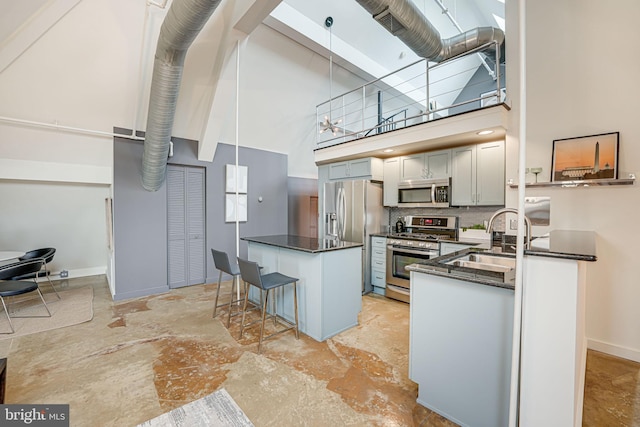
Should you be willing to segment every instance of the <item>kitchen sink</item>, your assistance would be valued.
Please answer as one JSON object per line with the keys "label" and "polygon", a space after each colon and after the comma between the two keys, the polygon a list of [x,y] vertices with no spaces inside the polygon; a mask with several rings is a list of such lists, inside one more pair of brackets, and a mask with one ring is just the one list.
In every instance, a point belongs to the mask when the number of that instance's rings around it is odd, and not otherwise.
{"label": "kitchen sink", "polygon": [[477,271],[481,276],[484,272],[501,279],[507,281],[513,280],[515,276],[515,257],[505,256],[500,256],[484,253],[469,253],[463,256],[448,260],[444,263],[454,267],[460,267]]}
{"label": "kitchen sink", "polygon": [[506,266],[498,264],[488,264],[465,260],[455,260],[447,263],[447,264],[462,267],[478,269],[487,271],[504,272],[511,271],[513,267]]}
{"label": "kitchen sink", "polygon": [[459,258],[456,258],[453,262],[459,261],[471,265],[482,265],[476,268],[482,268],[487,265],[487,268],[496,267],[498,271],[503,271],[503,269],[507,269],[507,270],[515,268],[515,257],[501,256],[479,253],[471,253]]}

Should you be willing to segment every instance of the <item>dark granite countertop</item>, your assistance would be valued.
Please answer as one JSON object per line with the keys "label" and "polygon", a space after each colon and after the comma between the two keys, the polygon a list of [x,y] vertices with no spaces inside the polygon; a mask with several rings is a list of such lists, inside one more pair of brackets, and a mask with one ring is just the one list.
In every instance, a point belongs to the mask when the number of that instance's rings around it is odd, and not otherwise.
{"label": "dark granite countertop", "polygon": [[[479,246],[484,245],[488,248],[489,240],[485,240],[470,238],[463,237],[456,240],[443,240],[443,242],[455,243],[460,244],[466,244],[474,246]],[[391,238],[395,237],[393,233],[389,233],[381,232],[379,233],[371,233],[370,236],[376,236],[380,237]],[[405,236],[403,238],[411,238]]]}
{"label": "dark granite countertop", "polygon": [[[463,280],[486,285],[495,286],[514,290],[515,275],[506,275],[451,265],[446,262],[465,256],[470,253],[487,252],[495,256],[515,257],[515,254],[503,252],[502,248],[496,247],[490,249],[484,245],[466,249],[407,266],[407,270]],[[597,261],[595,246],[595,232],[589,231],[555,230],[548,235],[537,238],[532,241],[531,248],[524,251],[524,256],[538,256],[592,262]]]}
{"label": "dark granite countertop", "polygon": [[[596,233],[591,231],[559,230],[555,230],[546,235],[534,238],[531,243],[530,248],[524,251],[524,255],[550,257],[592,262],[597,260],[595,245],[595,239]],[[480,249],[490,249],[490,240],[483,240],[463,237],[453,241],[444,241],[447,242],[471,245]],[[514,245],[503,245],[504,252],[510,252],[515,253]],[[373,233],[372,236],[389,237],[394,237],[389,233]]]}
{"label": "dark granite countertop", "polygon": [[[488,252],[488,250],[473,248],[468,248],[424,261],[420,263],[411,264],[406,267],[407,270],[450,278],[513,290],[515,287],[515,273],[507,276],[489,271],[484,271],[447,264],[448,262],[457,258],[463,257],[469,253]],[[500,256],[515,258],[514,254],[494,254]]]}
{"label": "dark granite countertop", "polygon": [[329,251],[347,249],[357,247],[363,247],[362,243],[324,239],[319,239],[293,235],[272,235],[270,236],[242,237],[241,240],[269,245],[289,249],[312,253],[317,253]]}
{"label": "dark granite countertop", "polygon": [[530,248],[524,251],[524,255],[540,256],[593,262],[597,260],[596,251],[596,233],[592,231],[555,230],[550,232],[548,236],[544,236],[533,239],[530,245]]}

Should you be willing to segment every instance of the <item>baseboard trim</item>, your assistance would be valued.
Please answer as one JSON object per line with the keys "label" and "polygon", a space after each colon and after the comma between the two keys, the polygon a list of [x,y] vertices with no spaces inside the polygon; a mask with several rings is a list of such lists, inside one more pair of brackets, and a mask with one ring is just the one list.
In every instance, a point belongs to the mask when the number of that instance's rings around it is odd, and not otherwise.
{"label": "baseboard trim", "polygon": [[587,339],[587,345],[589,349],[601,352],[626,359],[636,362],[640,363],[640,350],[624,347],[605,342],[592,339]]}
{"label": "baseboard trim", "polygon": [[106,266],[101,266],[99,267],[94,267],[78,269],[68,270],[68,276],[64,278],[60,277],[60,271],[51,274],[50,276],[52,280],[62,280],[72,278],[92,276],[99,275],[106,275]]}

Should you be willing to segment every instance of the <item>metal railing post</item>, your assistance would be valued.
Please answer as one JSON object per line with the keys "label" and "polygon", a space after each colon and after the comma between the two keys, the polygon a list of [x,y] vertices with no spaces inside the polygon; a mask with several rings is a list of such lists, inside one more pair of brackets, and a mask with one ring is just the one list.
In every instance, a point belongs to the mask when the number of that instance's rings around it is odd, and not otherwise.
{"label": "metal railing post", "polygon": [[347,140],[346,139],[346,114],[345,109],[346,111],[345,102],[345,95],[343,95],[342,98],[342,127],[343,141]]}
{"label": "metal railing post", "polygon": [[426,101],[425,99],[426,106],[425,113],[426,111],[425,121],[430,121],[431,117],[430,112],[430,104],[429,77],[429,69],[428,60],[425,59],[425,83]]}
{"label": "metal railing post", "polygon": [[[381,124],[383,120],[382,113],[382,93],[379,89],[377,99],[378,106],[377,104],[377,121],[380,125]],[[382,133],[383,128],[379,127],[377,131],[378,134]]]}
{"label": "metal railing post", "polygon": [[366,100],[365,101],[366,94],[366,87],[364,84],[362,87],[362,116],[361,123],[362,121],[361,129],[364,130],[365,128],[365,120]]}
{"label": "metal railing post", "polygon": [[495,66],[494,64],[495,69],[494,71],[496,78],[497,92],[496,90],[497,97],[497,101],[496,105],[501,103],[501,94],[500,71],[500,47],[499,43],[496,42],[496,49],[495,47],[496,52],[495,59],[496,57]]}

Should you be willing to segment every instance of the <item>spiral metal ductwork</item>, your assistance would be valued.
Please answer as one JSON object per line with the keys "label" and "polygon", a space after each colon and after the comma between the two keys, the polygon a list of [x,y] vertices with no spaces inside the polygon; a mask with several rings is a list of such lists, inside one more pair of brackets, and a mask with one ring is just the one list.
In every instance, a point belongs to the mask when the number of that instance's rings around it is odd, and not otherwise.
{"label": "spiral metal ductwork", "polygon": [[188,49],[222,0],[174,0],[162,24],[155,56],[142,163],[142,186],[149,191],[157,191],[164,183],[171,136],[185,57]]}
{"label": "spiral metal ductwork", "polygon": [[360,5],[372,15],[374,19],[390,32],[401,40],[419,56],[433,62],[439,62],[458,55],[493,41],[503,43],[505,34],[499,29],[491,27],[479,27],[447,39],[442,39],[438,31],[429,21],[411,0],[356,0]]}

